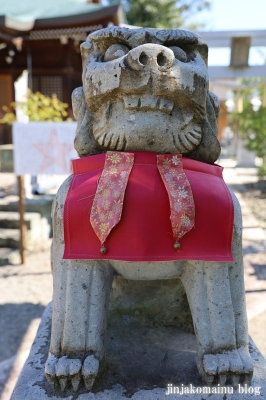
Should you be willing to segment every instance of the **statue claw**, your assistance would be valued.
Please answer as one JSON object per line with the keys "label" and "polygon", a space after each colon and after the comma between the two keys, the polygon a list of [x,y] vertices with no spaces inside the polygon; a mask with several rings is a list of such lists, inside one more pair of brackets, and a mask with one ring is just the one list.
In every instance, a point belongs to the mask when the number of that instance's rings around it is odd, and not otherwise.
{"label": "statue claw", "polygon": [[81,379],[81,378],[80,374],[75,374],[77,375],[73,375],[71,378],[71,383],[74,391],[76,392],[78,391]]}
{"label": "statue claw", "polygon": [[220,386],[225,386],[227,379],[227,375],[223,374],[219,375],[219,382]]}
{"label": "statue claw", "polygon": [[92,354],[85,359],[82,369],[82,373],[84,381],[85,386],[88,391],[90,391],[94,383],[94,382],[99,370],[99,361],[100,360],[96,359]]}
{"label": "statue claw", "polygon": [[46,362],[45,367],[45,374],[48,381],[48,382],[53,389],[55,389],[57,385],[56,372],[56,367],[58,360],[59,359],[55,356],[51,354],[49,354],[49,356]]}
{"label": "statue claw", "polygon": [[68,381],[67,377],[63,376],[65,377],[60,377],[59,379],[60,389],[63,391],[65,391],[67,384],[67,379]]}
{"label": "statue claw", "polygon": [[232,384],[235,390],[236,388],[237,390],[238,385],[240,381],[240,375],[232,375],[231,378]]}

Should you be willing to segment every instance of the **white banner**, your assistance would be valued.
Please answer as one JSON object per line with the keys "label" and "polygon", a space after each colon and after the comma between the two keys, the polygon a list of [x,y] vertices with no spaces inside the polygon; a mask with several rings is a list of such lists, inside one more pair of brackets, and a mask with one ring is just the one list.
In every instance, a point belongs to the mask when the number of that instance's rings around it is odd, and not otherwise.
{"label": "white banner", "polygon": [[15,175],[23,175],[28,174],[32,175],[47,174],[71,174],[71,160],[79,157],[74,148],[74,140],[77,122],[37,122],[21,123],[17,122],[13,124],[14,163]]}

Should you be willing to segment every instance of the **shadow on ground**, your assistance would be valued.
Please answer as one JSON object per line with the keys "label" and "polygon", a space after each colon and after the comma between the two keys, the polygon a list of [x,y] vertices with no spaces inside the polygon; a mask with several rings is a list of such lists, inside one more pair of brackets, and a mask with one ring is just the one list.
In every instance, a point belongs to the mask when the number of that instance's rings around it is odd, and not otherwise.
{"label": "shadow on ground", "polygon": [[17,354],[18,350],[32,320],[41,317],[45,308],[42,304],[37,304],[27,303],[17,304],[8,303],[0,306],[0,349],[1,347],[0,362],[1,362]]}

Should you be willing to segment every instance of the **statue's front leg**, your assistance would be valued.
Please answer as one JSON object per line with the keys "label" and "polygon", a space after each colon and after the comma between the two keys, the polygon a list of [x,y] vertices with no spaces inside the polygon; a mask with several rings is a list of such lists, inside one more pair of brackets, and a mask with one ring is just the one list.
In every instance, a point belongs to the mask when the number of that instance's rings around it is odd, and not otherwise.
{"label": "statue's front leg", "polygon": [[[88,261],[62,260],[60,266],[54,274],[54,286],[53,309],[51,343],[49,357],[46,363],[46,376],[54,388],[58,382],[62,391],[70,384],[77,391],[82,378],[87,391],[91,389],[100,368],[103,364],[105,351],[105,335],[107,319],[109,298],[113,277],[113,270],[107,263],[99,261]],[[66,279],[61,280],[63,274]]]}
{"label": "statue's front leg", "polygon": [[60,188],[53,205],[53,229],[54,235],[51,256],[53,276],[53,306],[51,339],[49,356],[45,368],[47,378],[52,387],[56,387],[59,383],[62,391],[70,384],[77,391],[82,378],[87,389],[90,390],[97,375],[103,361],[105,350],[105,333],[109,298],[113,277],[113,269],[108,262],[85,260],[63,260],[64,246],[63,217],[64,204],[71,180],[70,176]]}
{"label": "statue's front leg", "polygon": [[[236,325],[238,319],[245,320],[241,314],[237,319],[235,314],[236,308],[234,307],[235,295],[231,293],[231,277],[229,272],[227,263],[207,262],[189,262],[182,277],[182,281],[186,291],[192,314],[198,344],[197,365],[200,373],[203,379],[208,385],[217,382],[223,385],[230,380],[236,386],[241,381],[249,382],[252,375],[253,367],[252,360],[244,343],[242,334],[242,345],[239,345],[237,335],[239,329]],[[243,307],[240,312],[245,313]]]}
{"label": "statue's front leg", "polygon": [[182,279],[187,295],[190,306],[199,347],[197,359],[198,368],[203,379],[208,383],[217,382],[223,384],[230,379],[235,386],[241,381],[249,384],[253,373],[253,362],[248,349],[248,327],[246,311],[243,264],[242,249],[242,223],[241,208],[235,195],[231,193],[234,204],[234,230],[232,248],[234,261],[228,263],[210,262],[189,262],[184,272]]}

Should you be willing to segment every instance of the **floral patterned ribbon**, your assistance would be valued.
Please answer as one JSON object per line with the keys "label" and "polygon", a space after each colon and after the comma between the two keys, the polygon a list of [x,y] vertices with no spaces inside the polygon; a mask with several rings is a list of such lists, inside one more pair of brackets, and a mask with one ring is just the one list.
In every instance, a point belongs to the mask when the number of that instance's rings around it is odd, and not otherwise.
{"label": "floral patterned ribbon", "polygon": [[[116,152],[111,151],[106,153],[106,158],[104,168],[102,172],[92,206],[90,217],[90,221],[93,228],[102,245],[101,252],[106,253],[107,249],[104,244],[111,230],[118,224],[121,219],[124,197],[128,179],[134,163],[134,153]],[[192,191],[188,180],[183,170],[181,155],[157,155],[157,166],[162,179],[168,193],[171,212],[170,218],[175,241],[174,248],[177,249],[181,246],[178,241],[181,237],[191,230],[195,223],[195,208]]]}
{"label": "floral patterned ribbon", "polygon": [[90,217],[90,221],[93,228],[102,245],[101,250],[102,253],[106,253],[107,249],[104,245],[104,243],[110,232],[120,221],[122,213],[124,196],[128,180],[134,161],[134,153],[116,152],[111,151],[106,153],[105,165],[101,176],[99,182],[92,206]]}
{"label": "floral patterned ribbon", "polygon": [[182,160],[182,156],[178,154],[179,155],[157,155],[157,166],[167,191],[169,199],[171,213],[170,217],[174,238],[176,241],[173,248],[177,249],[180,247],[178,240],[194,227],[195,221],[195,208],[193,196],[190,184],[183,170]]}

